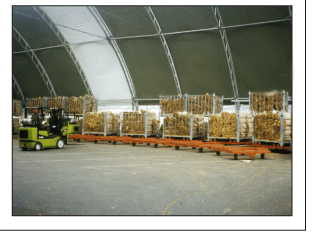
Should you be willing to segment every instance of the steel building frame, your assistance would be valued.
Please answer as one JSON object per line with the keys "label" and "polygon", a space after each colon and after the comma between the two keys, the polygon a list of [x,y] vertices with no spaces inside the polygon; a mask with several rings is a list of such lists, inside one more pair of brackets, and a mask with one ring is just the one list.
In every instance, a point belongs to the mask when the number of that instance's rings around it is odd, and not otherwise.
{"label": "steel building frame", "polygon": [[15,90],[20,100],[24,101],[24,96],[20,87],[14,75],[12,74],[13,83],[13,87]]}
{"label": "steel building frame", "polygon": [[105,22],[95,7],[87,7],[103,31],[106,36],[106,38],[108,42],[115,52],[118,58],[126,78],[129,86],[132,99],[135,99],[136,97],[133,80],[132,79],[128,68],[124,58],[119,47],[118,46],[116,40],[112,38],[112,34],[110,30]]}
{"label": "steel building frame", "polygon": [[50,27],[62,43],[64,47],[67,51],[71,57],[82,79],[87,90],[88,94],[93,96],[93,93],[90,84],[82,66],[79,61],[71,45],[68,45],[68,41],[67,40],[62,33],[59,28],[45,12],[41,7],[37,6],[33,6],[33,8],[43,19]]}
{"label": "steel building frame", "polygon": [[182,92],[178,76],[173,60],[173,59],[168,46],[165,38],[162,32],[162,30],[156,17],[151,7],[149,6],[145,6],[145,8],[150,17],[152,22],[156,29],[161,41],[168,59],[170,65],[174,78],[178,94],[182,95]]}
{"label": "steel building frame", "polygon": [[239,98],[238,89],[236,79],[233,62],[231,53],[227,37],[225,29],[222,27],[224,27],[222,19],[218,7],[212,7],[213,13],[217,23],[222,40],[228,64],[230,75],[233,89],[234,99]]}
{"label": "steel building frame", "polygon": [[50,94],[52,97],[56,97],[57,96],[55,90],[47,73],[44,67],[38,58],[35,53],[27,42],[23,37],[17,30],[14,26],[13,28],[13,32],[12,33],[14,37],[21,45],[28,55],[30,57],[40,73],[48,89]]}

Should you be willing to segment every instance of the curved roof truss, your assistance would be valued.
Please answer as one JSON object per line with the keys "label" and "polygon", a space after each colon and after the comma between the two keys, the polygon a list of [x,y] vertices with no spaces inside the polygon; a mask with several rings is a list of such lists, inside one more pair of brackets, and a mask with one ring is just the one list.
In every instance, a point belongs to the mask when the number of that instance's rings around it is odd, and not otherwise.
{"label": "curved roof truss", "polygon": [[62,33],[59,29],[47,14],[38,6],[34,6],[33,8],[47,23],[60,40],[67,51],[71,57],[80,75],[81,76],[85,86],[89,95],[93,95],[93,93],[90,84],[82,66],[79,61],[71,45],[68,45],[68,42]]}
{"label": "curved roof truss", "polygon": [[232,57],[228,41],[225,28],[223,28],[224,26],[218,7],[212,7],[213,13],[217,22],[217,25],[219,29],[223,44],[226,56],[230,74],[233,90],[234,98],[239,98],[239,96],[236,78],[234,68]]}
{"label": "curved roof truss", "polygon": [[24,96],[20,87],[14,75],[12,74],[13,83],[13,87],[15,90],[19,98],[19,100],[25,101],[24,100]]}
{"label": "curved roof truss", "polygon": [[107,38],[106,38],[108,42],[111,46],[116,54],[118,58],[122,68],[127,80],[132,98],[136,98],[136,95],[132,78],[131,77],[130,73],[123,56],[119,48],[115,39],[112,39],[112,34],[105,22],[101,17],[99,13],[96,9],[95,7],[87,7],[88,9],[91,13],[102,29]]}
{"label": "curved roof truss", "polygon": [[55,90],[49,77],[44,67],[33,50],[23,37],[16,29],[17,28],[13,27],[13,33],[12,33],[14,37],[21,45],[33,62],[39,71],[48,89],[50,94],[52,97],[56,97],[57,96]]}
{"label": "curved roof truss", "polygon": [[156,29],[164,48],[166,54],[172,71],[174,78],[176,86],[178,93],[182,95],[182,92],[178,76],[173,60],[173,59],[168,46],[165,38],[162,32],[162,30],[156,17],[150,6],[145,6],[145,8],[150,17],[152,22]]}

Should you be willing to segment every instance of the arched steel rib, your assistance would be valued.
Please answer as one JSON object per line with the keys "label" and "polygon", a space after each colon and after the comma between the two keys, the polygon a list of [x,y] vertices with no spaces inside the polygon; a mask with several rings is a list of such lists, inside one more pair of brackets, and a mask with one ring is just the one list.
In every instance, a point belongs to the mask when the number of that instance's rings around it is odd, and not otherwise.
{"label": "arched steel rib", "polygon": [[90,84],[82,66],[79,61],[71,45],[68,45],[68,41],[67,40],[57,26],[52,20],[45,12],[42,8],[38,6],[34,6],[33,8],[43,19],[50,27],[54,32],[62,43],[64,47],[67,51],[71,57],[82,79],[87,90],[88,94],[93,96],[93,93]]}
{"label": "arched steel rib", "polygon": [[52,97],[56,97],[57,96],[55,90],[47,73],[44,67],[38,58],[35,53],[27,42],[23,37],[17,30],[14,26],[13,28],[13,32],[12,33],[14,37],[21,45],[33,62],[39,71],[48,89],[50,94]]}

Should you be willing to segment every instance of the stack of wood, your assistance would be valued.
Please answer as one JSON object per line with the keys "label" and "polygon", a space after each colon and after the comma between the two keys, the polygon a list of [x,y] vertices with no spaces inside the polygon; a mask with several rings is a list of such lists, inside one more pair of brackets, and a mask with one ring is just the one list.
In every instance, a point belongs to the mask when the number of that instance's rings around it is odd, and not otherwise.
{"label": "stack of wood", "polygon": [[[159,122],[155,113],[156,112],[145,111],[142,110],[139,114],[139,112],[123,112],[122,131],[122,133],[131,134],[145,134],[145,126],[147,126],[147,130],[147,134],[157,134],[158,132],[159,126]],[[147,112],[147,125],[145,123],[145,113]]]}
{"label": "stack of wood", "polygon": [[232,138],[236,138],[237,134],[237,127],[236,114],[234,113],[223,112],[220,114],[215,114],[210,116],[209,125],[209,133],[210,137],[217,137]]}
{"label": "stack of wood", "polygon": [[[271,112],[275,110],[280,112],[283,108],[283,92],[268,92],[262,93],[258,92],[260,93],[252,93],[251,96],[251,110],[257,113],[261,113],[265,111],[267,112]],[[286,101],[285,102],[285,111],[288,111]]]}
{"label": "stack of wood", "polygon": [[12,125],[13,135],[17,135],[19,133],[20,123],[20,118],[18,117],[13,117],[12,123],[13,123]]}
{"label": "stack of wood", "polygon": [[99,132],[104,133],[104,126],[105,128],[104,121],[104,117],[106,114],[106,133],[119,133],[120,127],[120,115],[116,113],[108,112],[103,112],[99,113],[95,112],[88,112],[86,113],[85,114],[84,127],[84,131],[87,132]]}
{"label": "stack of wood", "polygon": [[177,97],[173,97],[169,99],[161,99],[160,102],[161,109],[161,113],[168,113],[183,112],[185,108],[185,103],[184,98]]}
{"label": "stack of wood", "polygon": [[[280,141],[280,112],[263,112],[263,113],[255,115],[254,120],[255,129],[254,130],[255,138],[260,140],[279,141]],[[288,113],[284,113],[283,126],[283,136],[285,141],[291,140],[291,115]]]}
{"label": "stack of wood", "polygon": [[86,95],[84,96],[77,97],[71,96],[73,97],[68,98],[66,111],[71,113],[82,114],[83,112],[84,98],[86,98],[85,107],[85,112],[97,112],[97,99],[95,98],[90,95]]}
{"label": "stack of wood", "polygon": [[65,98],[58,96],[60,97],[47,97],[46,100],[46,107],[51,108],[53,108],[58,109],[63,108],[63,99]]}
{"label": "stack of wood", "polygon": [[239,120],[240,128],[240,138],[251,137],[252,137],[254,132],[253,121],[251,113],[243,113],[239,115],[240,119],[240,122]]}
{"label": "stack of wood", "polygon": [[13,103],[12,106],[13,112],[11,113],[15,116],[21,116],[22,111],[22,107],[21,102],[20,100],[13,99]]}
{"label": "stack of wood", "polygon": [[35,108],[38,107],[43,107],[43,98],[39,97],[40,98],[29,98],[28,101],[28,107],[34,108],[35,106]]}
{"label": "stack of wood", "polygon": [[[165,129],[164,133],[165,135],[178,136],[190,136],[190,124],[191,122],[190,117],[190,113],[174,113],[172,114],[167,114],[165,118],[164,119]],[[204,122],[204,117],[200,115],[193,115],[193,131],[192,133],[193,137],[202,136],[203,136],[205,123]]]}
{"label": "stack of wood", "polygon": [[[196,96],[189,96],[188,99],[188,112],[192,112],[194,114],[201,114],[205,113],[206,115],[209,111],[209,113],[213,113],[213,96],[211,95],[200,95]],[[215,97],[215,113],[221,113],[222,107],[222,102],[220,97],[216,96]]]}

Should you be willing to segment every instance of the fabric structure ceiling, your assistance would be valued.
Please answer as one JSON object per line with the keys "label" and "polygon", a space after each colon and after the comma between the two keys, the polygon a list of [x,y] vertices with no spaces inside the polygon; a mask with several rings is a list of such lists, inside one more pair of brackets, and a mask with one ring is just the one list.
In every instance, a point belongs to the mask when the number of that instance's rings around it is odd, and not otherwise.
{"label": "fabric structure ceiling", "polygon": [[[247,97],[249,91],[285,90],[292,96],[292,31],[291,6],[217,6],[222,20],[222,25],[219,30],[219,22],[214,13],[215,6],[151,6],[152,17],[145,6],[13,6],[12,13],[12,72],[25,98],[51,96],[50,85],[42,78],[47,75],[57,96],[78,96],[90,94],[101,100],[125,100],[151,98],[157,98],[161,95],[177,95],[179,86],[182,94],[199,95],[211,93],[226,97],[235,97],[231,72],[235,74],[239,97]],[[12,98],[19,99],[19,95],[12,87]],[[229,70],[230,62],[230,54],[232,58],[232,66]],[[224,31],[226,39],[222,39]]]}

